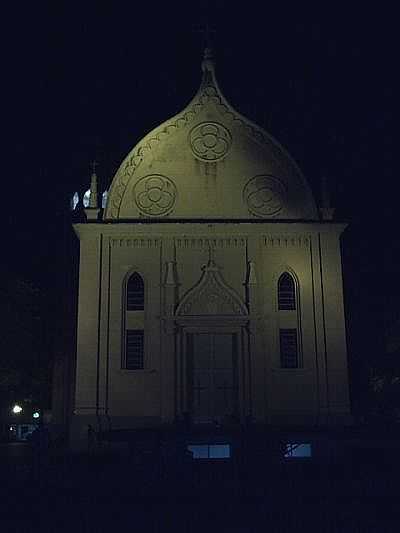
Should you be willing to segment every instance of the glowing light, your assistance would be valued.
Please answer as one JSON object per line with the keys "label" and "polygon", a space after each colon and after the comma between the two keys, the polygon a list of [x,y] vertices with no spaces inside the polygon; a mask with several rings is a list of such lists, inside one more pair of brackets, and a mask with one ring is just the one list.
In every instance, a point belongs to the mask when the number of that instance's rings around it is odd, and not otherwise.
{"label": "glowing light", "polygon": [[231,453],[230,444],[193,444],[187,446],[188,451],[193,454],[193,459],[226,459],[231,457]]}
{"label": "glowing light", "polygon": [[312,448],[310,443],[286,443],[286,449],[284,455],[285,458],[304,458],[312,456]]}
{"label": "glowing light", "polygon": [[79,197],[78,192],[75,192],[71,200],[71,209],[74,210],[75,210],[79,202]]}
{"label": "glowing light", "polygon": [[18,414],[22,412],[22,407],[17,404],[12,408],[12,412],[15,414]]}
{"label": "glowing light", "polygon": [[83,204],[85,208],[89,207],[90,195],[90,189],[89,189],[84,193],[83,200]]}
{"label": "glowing light", "polygon": [[40,416],[39,412],[34,412],[32,416],[34,419],[38,419]]}
{"label": "glowing light", "polygon": [[9,429],[11,431],[13,431],[14,430],[13,426],[10,426]]}

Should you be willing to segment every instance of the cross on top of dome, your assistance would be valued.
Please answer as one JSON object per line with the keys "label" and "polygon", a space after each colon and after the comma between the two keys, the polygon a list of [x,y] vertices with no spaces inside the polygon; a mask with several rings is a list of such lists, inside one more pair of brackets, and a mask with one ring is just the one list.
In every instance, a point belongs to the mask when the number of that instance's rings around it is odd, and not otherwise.
{"label": "cross on top of dome", "polygon": [[202,34],[203,38],[203,41],[205,49],[205,55],[207,50],[211,50],[213,47],[213,36],[215,36],[217,32],[215,28],[214,27],[210,25],[208,21],[207,21],[195,28],[195,32]]}
{"label": "cross on top of dome", "polygon": [[98,166],[98,162],[95,160],[94,160],[91,162],[92,172],[94,175],[96,172],[96,167]]}

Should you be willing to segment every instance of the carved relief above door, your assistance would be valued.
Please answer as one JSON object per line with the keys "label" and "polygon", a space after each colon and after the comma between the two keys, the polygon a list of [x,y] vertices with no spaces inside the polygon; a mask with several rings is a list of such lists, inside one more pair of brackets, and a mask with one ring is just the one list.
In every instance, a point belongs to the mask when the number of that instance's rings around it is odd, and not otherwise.
{"label": "carved relief above door", "polygon": [[211,258],[207,265],[202,268],[203,272],[198,283],[191,289],[186,294],[178,306],[176,313],[176,318],[181,317],[206,316],[213,315],[231,317],[244,317],[248,315],[247,309],[244,303],[236,292],[224,282],[218,267]]}
{"label": "carved relief above door", "polygon": [[246,306],[238,294],[227,285],[214,261],[210,258],[207,265],[202,268],[203,272],[197,284],[185,294],[175,312],[175,321],[177,325],[178,345],[176,395],[178,399],[177,414],[189,413],[194,423],[236,423],[246,411],[244,385],[247,373],[246,328],[249,318]]}

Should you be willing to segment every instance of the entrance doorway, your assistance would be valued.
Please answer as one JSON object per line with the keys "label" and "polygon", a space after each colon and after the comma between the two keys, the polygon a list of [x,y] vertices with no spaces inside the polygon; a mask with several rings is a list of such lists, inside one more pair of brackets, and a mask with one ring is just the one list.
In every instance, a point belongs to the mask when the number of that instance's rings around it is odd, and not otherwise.
{"label": "entrance doorway", "polygon": [[237,400],[238,396],[237,389],[237,356],[236,341],[237,335],[232,333],[190,333],[188,337],[188,385],[189,407],[194,422],[210,422],[215,421],[219,422],[236,417],[238,410]]}

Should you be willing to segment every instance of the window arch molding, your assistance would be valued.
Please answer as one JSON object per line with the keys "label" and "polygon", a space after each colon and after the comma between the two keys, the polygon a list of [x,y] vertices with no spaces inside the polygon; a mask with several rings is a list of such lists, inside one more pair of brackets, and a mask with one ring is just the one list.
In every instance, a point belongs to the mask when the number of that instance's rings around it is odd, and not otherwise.
{"label": "window arch molding", "polygon": [[293,311],[300,313],[301,308],[300,289],[300,284],[298,276],[295,272],[289,265],[283,265],[276,269],[272,277],[273,295],[273,309],[277,312],[279,311],[278,292],[278,285],[281,278],[285,273],[289,274],[293,280],[294,284],[295,294],[295,301],[296,307]]}
{"label": "window arch molding", "polygon": [[122,288],[122,302],[121,302],[123,313],[129,312],[127,308],[128,303],[127,299],[128,293],[128,285],[131,278],[136,274],[140,277],[143,283],[143,310],[146,314],[147,302],[148,288],[148,284],[146,278],[141,271],[141,270],[135,267],[131,267],[126,273],[123,279]]}

